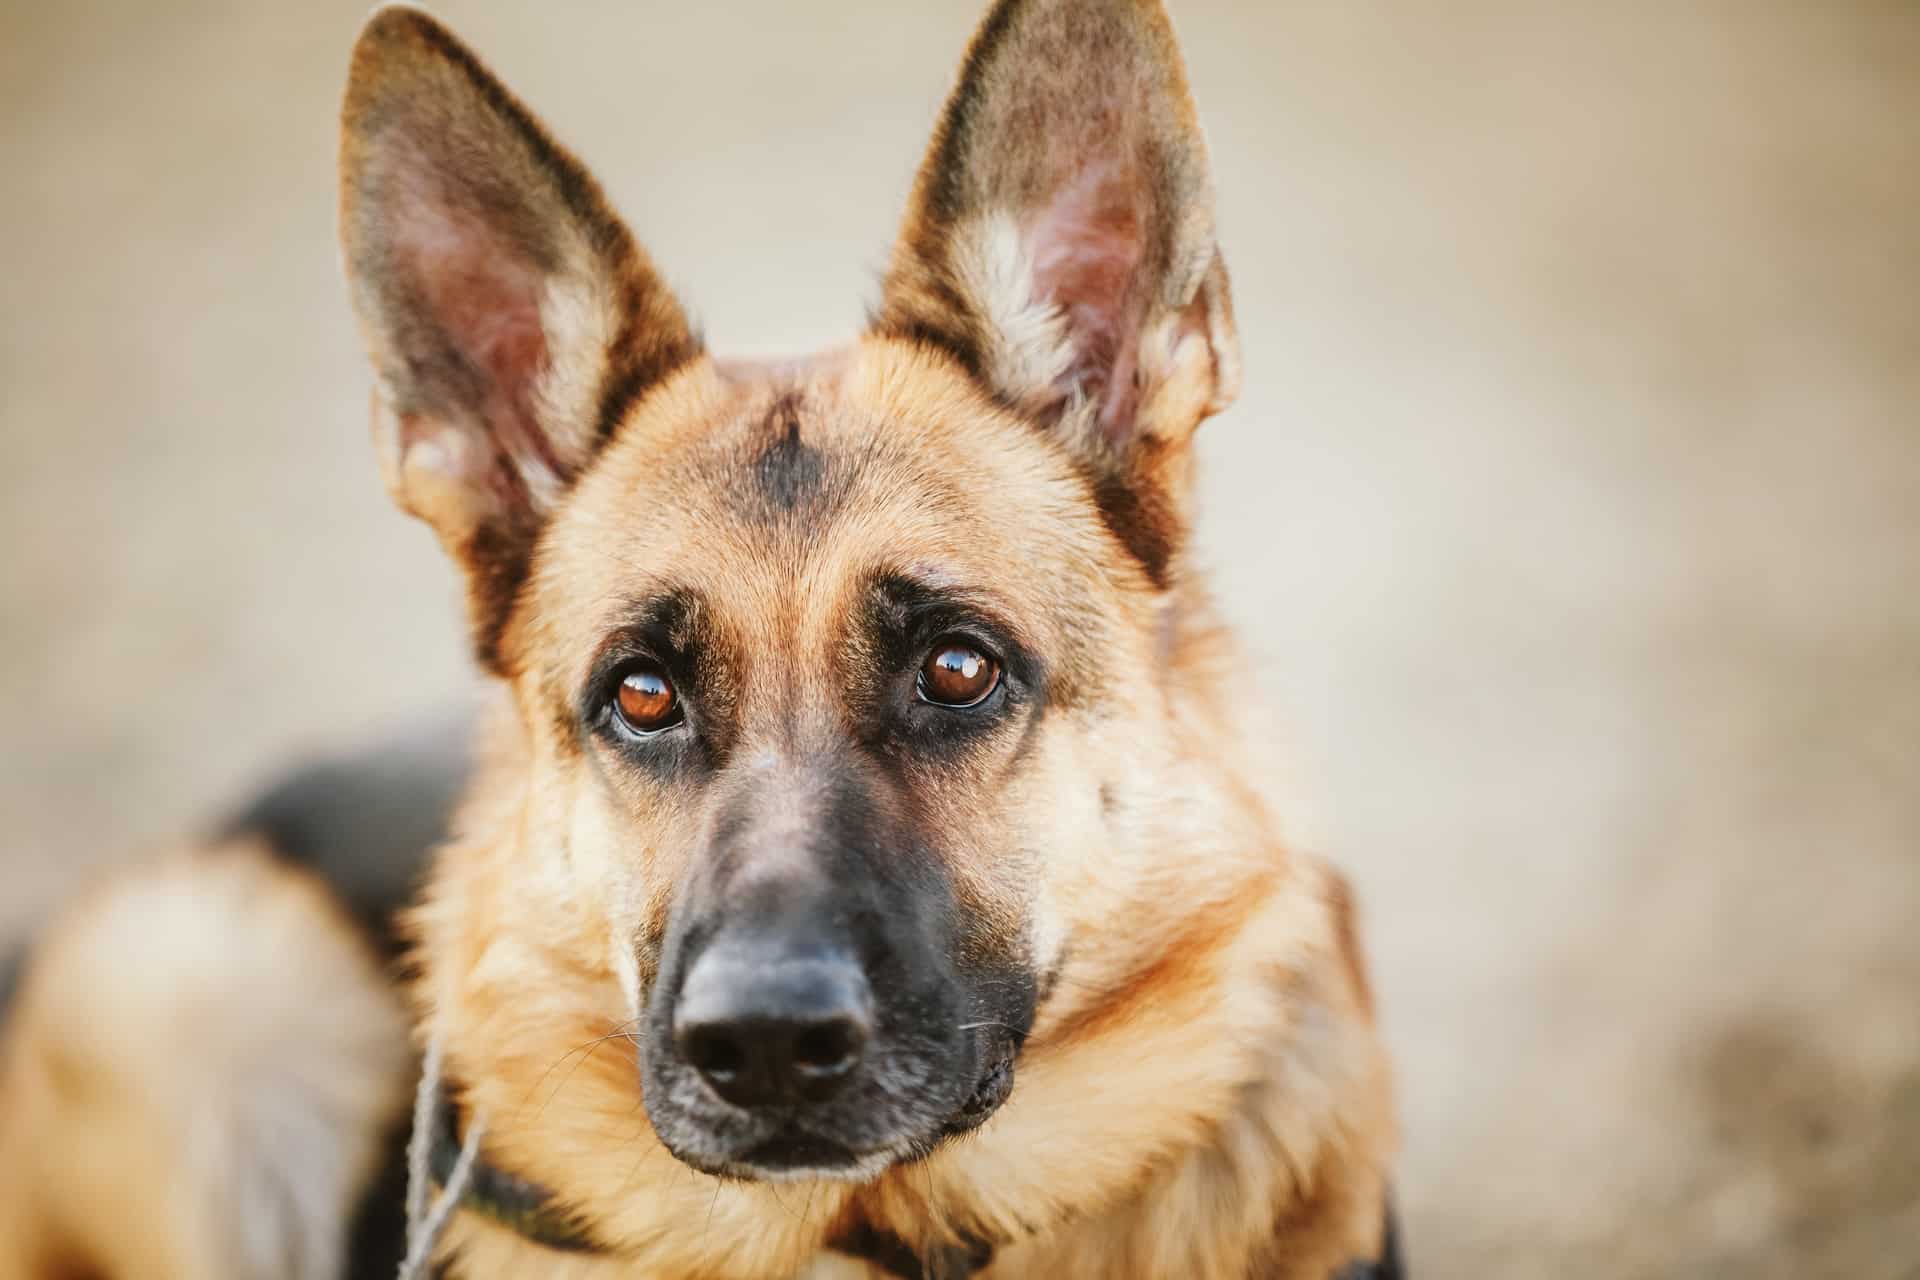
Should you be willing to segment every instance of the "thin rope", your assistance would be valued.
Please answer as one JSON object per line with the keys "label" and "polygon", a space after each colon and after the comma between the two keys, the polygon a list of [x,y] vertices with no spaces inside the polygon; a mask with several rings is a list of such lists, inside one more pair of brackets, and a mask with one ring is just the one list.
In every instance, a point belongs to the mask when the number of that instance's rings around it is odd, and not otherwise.
{"label": "thin rope", "polygon": [[405,1206],[405,1217],[409,1243],[426,1213],[429,1178],[429,1165],[443,1069],[443,1043],[436,1035],[428,1044],[414,1103],[411,1134],[407,1151],[408,1185]]}
{"label": "thin rope", "polygon": [[466,1137],[439,1197],[429,1212],[426,1201],[431,1180],[430,1160],[440,1101],[444,1058],[437,1037],[428,1047],[415,1100],[413,1129],[407,1150],[409,1180],[406,1203],[407,1253],[399,1268],[398,1280],[427,1280],[434,1250],[471,1179],[485,1127],[484,1117],[476,1112],[470,1119]]}

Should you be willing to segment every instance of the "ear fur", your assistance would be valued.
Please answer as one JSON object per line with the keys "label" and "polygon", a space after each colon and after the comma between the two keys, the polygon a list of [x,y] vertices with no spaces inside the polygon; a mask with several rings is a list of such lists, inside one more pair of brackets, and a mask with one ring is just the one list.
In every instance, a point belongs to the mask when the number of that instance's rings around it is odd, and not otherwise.
{"label": "ear fur", "polygon": [[[1229,405],[1239,390],[1239,354],[1225,269],[1215,243],[1212,186],[1204,141],[1171,25],[1158,0],[1000,0],[978,30],[921,169],[890,264],[873,331],[936,345],[956,358],[998,399],[1048,425],[1085,459],[1099,486],[1115,503],[1179,519],[1186,464],[1176,457],[1199,421]],[[1169,554],[1173,530],[1162,528],[1144,534],[1158,560]]]}
{"label": "ear fur", "polygon": [[529,111],[447,30],[418,10],[394,6],[375,13],[356,44],[341,121],[341,233],[352,298],[375,366],[374,427],[383,473],[397,504],[431,524],[466,576],[475,644],[482,665],[501,670],[500,640],[539,531],[552,508],[594,456],[636,395],[700,354],[686,316],[582,165],[553,141]]}

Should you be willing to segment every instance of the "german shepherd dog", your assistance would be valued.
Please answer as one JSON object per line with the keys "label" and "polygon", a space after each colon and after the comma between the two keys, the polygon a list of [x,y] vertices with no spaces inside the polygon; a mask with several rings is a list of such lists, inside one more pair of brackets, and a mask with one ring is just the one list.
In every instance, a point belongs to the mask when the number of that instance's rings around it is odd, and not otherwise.
{"label": "german shepherd dog", "polygon": [[[215,843],[110,878],[45,934],[14,1003],[0,1086],[0,1271],[10,1276],[323,1277],[347,1269],[354,1226],[413,1202],[441,1273],[465,1277],[814,1277],[1277,1278],[1398,1276],[1386,1184],[1396,1138],[1390,1085],[1344,881],[1280,838],[1237,652],[1189,559],[1195,427],[1233,402],[1242,371],[1203,138],[1169,20],[1155,0],[999,0],[977,32],[922,166],[866,332],[844,349],[784,364],[715,359],[590,175],[448,31],[411,8],[378,12],[355,47],[342,119],[341,228],[352,299],[372,355],[378,460],[397,504],[430,524],[464,580],[477,660],[497,685],[455,816],[402,920],[409,977],[395,982],[374,945],[394,906],[330,871],[340,856],[404,886],[434,824],[396,841],[373,791],[302,783]],[[412,1190],[385,1170],[422,1068]],[[439,792],[406,755],[362,768],[368,786]]]}

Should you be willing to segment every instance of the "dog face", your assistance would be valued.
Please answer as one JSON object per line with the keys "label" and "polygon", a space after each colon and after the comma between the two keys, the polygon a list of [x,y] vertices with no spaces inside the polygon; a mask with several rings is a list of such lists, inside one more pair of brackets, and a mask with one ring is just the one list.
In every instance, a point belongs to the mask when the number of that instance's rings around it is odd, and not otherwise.
{"label": "dog face", "polygon": [[624,991],[647,1115],[661,1142],[696,1169],[746,1178],[868,1178],[978,1124],[1004,1102],[1037,1016],[1069,1019],[1078,996],[1055,990],[1070,960],[1087,990],[1153,962],[1115,923],[1180,910],[1148,875],[1154,768],[1195,721],[1166,674],[1188,516],[1188,436],[1235,393],[1237,354],[1203,148],[1168,24],[1157,6],[1116,0],[1001,3],[983,24],[921,171],[869,331],[847,350],[779,367],[715,361],[586,172],[443,30],[411,10],[376,15],[357,48],[344,116],[342,231],[353,295],[377,371],[375,438],[396,501],[431,524],[465,577],[478,659],[514,691],[528,778],[515,865],[529,900],[587,923]]}
{"label": "dog face", "polygon": [[1007,1095],[1014,1057],[1062,939],[1039,905],[1052,820],[1072,821],[1071,746],[1054,742],[1055,724],[1126,675],[1095,660],[1125,626],[1125,600],[1103,587],[1087,553],[1104,535],[1069,466],[932,358],[888,344],[789,379],[689,377],[686,404],[670,393],[615,442],[554,525],[528,604],[554,631],[522,685],[568,738],[554,759],[584,773],[572,821],[632,935],[648,1110],[663,1140],[698,1166],[742,1174],[832,1168],[867,1174],[981,1120]]}

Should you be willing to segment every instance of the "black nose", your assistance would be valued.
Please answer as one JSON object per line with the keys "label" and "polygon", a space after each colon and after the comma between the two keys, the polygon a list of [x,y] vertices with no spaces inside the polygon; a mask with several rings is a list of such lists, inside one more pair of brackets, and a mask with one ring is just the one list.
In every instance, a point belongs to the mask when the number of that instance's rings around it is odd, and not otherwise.
{"label": "black nose", "polygon": [[725,1100],[743,1108],[822,1100],[840,1088],[857,1068],[872,1030],[870,993],[863,972],[849,960],[825,956],[773,955],[720,943],[702,955],[688,975],[675,1010],[673,1040],[678,1053]]}

